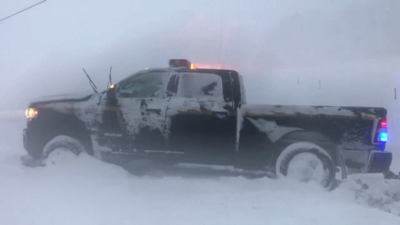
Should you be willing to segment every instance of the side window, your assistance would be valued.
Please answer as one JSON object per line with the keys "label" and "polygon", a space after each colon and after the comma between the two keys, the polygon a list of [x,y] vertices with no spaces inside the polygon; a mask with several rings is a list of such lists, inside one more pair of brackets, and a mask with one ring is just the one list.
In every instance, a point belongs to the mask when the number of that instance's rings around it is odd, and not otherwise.
{"label": "side window", "polygon": [[140,98],[158,98],[162,97],[165,87],[167,81],[169,77],[167,73],[159,73],[153,72],[155,73],[149,73],[140,75],[132,80],[125,83],[120,86],[118,93],[119,97]]}
{"label": "side window", "polygon": [[223,101],[222,81],[221,77],[215,74],[205,73],[182,73],[179,80],[177,97],[196,98],[203,99],[205,98],[210,99],[222,99]]}

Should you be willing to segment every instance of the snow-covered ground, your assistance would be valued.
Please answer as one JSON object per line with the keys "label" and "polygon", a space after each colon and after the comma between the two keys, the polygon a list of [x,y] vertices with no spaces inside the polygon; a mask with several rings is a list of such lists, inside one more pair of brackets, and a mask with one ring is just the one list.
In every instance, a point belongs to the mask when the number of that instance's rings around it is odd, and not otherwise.
{"label": "snow-covered ground", "polygon": [[[45,167],[28,168],[20,165],[20,156],[25,154],[21,141],[21,130],[24,125],[23,119],[2,118],[0,122],[0,220],[3,225],[32,224],[185,224],[277,224],[281,225],[292,224],[336,224],[373,224],[400,225],[400,181],[385,181],[381,175],[368,175],[352,176],[333,191],[328,193],[315,186],[296,183],[285,180],[274,180],[269,178],[249,179],[224,169],[190,168],[171,173],[161,171],[142,177],[136,177],[118,166],[107,164],[85,154],[76,156],[69,152],[57,151],[52,154]],[[223,176],[212,174],[225,174]]]}

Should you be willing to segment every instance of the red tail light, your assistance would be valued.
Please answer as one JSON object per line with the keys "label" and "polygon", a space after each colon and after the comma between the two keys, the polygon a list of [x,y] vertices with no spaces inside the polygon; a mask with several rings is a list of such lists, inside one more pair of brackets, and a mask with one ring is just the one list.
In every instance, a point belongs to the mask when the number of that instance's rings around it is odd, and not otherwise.
{"label": "red tail light", "polygon": [[380,127],[383,128],[387,128],[387,121],[388,120],[384,119],[380,121]]}

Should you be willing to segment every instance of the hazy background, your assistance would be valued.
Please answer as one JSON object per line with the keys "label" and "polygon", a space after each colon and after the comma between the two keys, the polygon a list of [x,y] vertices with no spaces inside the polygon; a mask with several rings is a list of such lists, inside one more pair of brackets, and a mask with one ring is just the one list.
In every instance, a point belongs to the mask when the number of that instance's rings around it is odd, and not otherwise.
{"label": "hazy background", "polygon": [[[115,81],[146,67],[166,67],[169,58],[186,58],[195,63],[220,65],[224,67],[237,69],[244,77],[249,103],[375,106],[382,106],[388,108],[393,143],[400,127],[400,121],[397,117],[400,100],[394,101],[394,87],[400,88],[400,0],[268,0],[237,1],[225,0],[156,1],[110,0],[97,1],[59,0],[49,0],[43,4],[0,23],[0,58],[1,100],[0,111],[24,109],[30,100],[45,95],[91,90],[82,68],[86,69],[100,89],[104,89],[108,81],[109,66],[113,66],[113,76]],[[0,19],[41,0],[0,0]],[[318,86],[321,79],[321,90]]]}

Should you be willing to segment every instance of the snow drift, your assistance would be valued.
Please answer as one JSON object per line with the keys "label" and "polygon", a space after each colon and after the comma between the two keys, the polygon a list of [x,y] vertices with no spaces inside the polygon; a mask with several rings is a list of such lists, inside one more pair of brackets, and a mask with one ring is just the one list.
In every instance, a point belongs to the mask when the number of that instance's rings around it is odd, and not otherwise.
{"label": "snow drift", "polygon": [[186,223],[195,224],[325,224],[400,224],[400,201],[400,181],[393,180],[387,181],[383,180],[381,175],[363,175],[351,177],[332,192],[324,192],[319,186],[296,183],[287,180],[266,178],[248,179],[243,172],[230,169],[217,167],[205,168],[182,165],[173,172],[155,170],[142,177],[135,176],[120,167],[103,162],[83,153],[78,156],[68,151],[58,150],[49,155],[46,167],[27,168],[20,164],[19,157],[24,154],[20,138],[20,132],[23,126],[23,120],[1,120],[0,137],[0,217],[3,224],[178,224]]}

